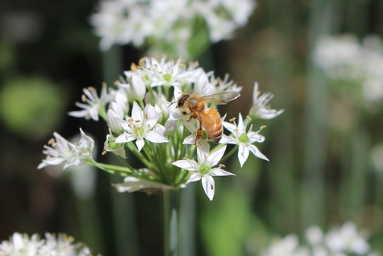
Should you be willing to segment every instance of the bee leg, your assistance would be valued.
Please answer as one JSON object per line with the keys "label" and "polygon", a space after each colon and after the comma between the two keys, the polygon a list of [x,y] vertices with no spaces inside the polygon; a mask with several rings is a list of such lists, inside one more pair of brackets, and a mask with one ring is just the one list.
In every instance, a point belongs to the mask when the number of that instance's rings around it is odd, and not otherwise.
{"label": "bee leg", "polygon": [[200,126],[196,133],[195,145],[196,143],[197,145],[197,142],[201,137],[203,133],[202,127]]}

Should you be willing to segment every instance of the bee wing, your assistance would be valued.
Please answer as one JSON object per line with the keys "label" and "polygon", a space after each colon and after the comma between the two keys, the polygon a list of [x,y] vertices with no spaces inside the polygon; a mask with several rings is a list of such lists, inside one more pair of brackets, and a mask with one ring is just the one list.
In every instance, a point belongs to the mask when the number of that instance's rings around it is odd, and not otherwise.
{"label": "bee wing", "polygon": [[202,96],[206,101],[220,105],[222,105],[226,104],[231,101],[234,100],[240,96],[240,94],[239,92],[229,91],[225,91],[227,92],[222,92],[215,94],[204,96]]}

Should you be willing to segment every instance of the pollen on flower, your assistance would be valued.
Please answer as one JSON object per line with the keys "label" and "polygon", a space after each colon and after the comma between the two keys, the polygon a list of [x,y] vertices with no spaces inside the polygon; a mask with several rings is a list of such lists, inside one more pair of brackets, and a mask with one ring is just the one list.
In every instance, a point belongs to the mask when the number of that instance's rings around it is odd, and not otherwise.
{"label": "pollen on flower", "polygon": [[229,121],[234,123],[236,119],[236,117],[234,117],[229,120]]}
{"label": "pollen on flower", "polygon": [[217,165],[221,168],[225,168],[225,166],[226,165],[222,164]]}
{"label": "pollen on flower", "polygon": [[48,142],[48,144],[54,147],[56,144],[56,143],[54,139],[55,138],[51,138]]}
{"label": "pollen on flower", "polygon": [[260,128],[260,130],[262,130],[268,127],[266,125],[262,125]]}

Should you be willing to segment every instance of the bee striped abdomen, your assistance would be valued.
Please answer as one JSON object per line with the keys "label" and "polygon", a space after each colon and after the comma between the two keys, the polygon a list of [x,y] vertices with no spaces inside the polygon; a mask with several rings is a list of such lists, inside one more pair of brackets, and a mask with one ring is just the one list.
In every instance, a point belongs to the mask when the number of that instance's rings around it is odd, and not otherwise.
{"label": "bee striped abdomen", "polygon": [[202,125],[205,129],[208,135],[208,138],[214,142],[217,143],[219,142],[222,136],[223,130],[222,124],[221,117],[218,111],[214,108],[210,108],[203,112],[205,115],[203,119],[202,117]]}

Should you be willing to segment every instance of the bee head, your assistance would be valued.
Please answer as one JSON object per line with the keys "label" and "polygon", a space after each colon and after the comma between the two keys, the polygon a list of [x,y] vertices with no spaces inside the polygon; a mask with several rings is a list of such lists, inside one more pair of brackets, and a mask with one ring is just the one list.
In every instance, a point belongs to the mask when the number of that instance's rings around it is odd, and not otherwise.
{"label": "bee head", "polygon": [[177,103],[177,107],[180,108],[182,108],[183,107],[185,102],[190,96],[189,94],[182,94]]}

